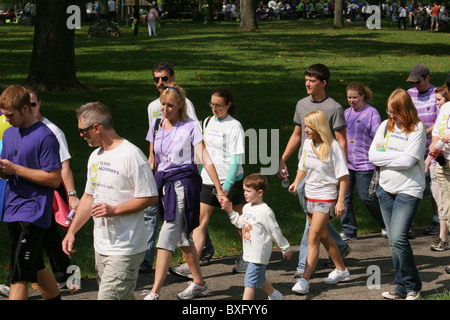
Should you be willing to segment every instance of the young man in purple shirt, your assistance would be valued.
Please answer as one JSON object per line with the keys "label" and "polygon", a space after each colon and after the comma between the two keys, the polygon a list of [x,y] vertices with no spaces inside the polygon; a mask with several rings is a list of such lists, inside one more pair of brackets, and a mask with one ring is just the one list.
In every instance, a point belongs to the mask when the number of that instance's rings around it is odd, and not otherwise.
{"label": "young man in purple shirt", "polygon": [[[410,74],[406,81],[411,83],[413,87],[407,90],[418,112],[420,120],[425,124],[426,130],[426,148],[424,158],[428,157],[429,147],[431,143],[433,127],[439,113],[439,109],[436,104],[435,91],[436,87],[430,83],[430,72],[427,66],[423,64],[418,64],[411,67]],[[438,235],[440,227],[437,205],[433,197],[431,196],[431,200],[433,209],[433,220],[429,227],[424,230],[424,233],[430,235]],[[430,176],[428,172],[426,175],[426,188],[423,195],[431,195],[430,184]],[[413,236],[413,232],[411,229],[411,237]]]}
{"label": "young man in purple shirt", "polygon": [[43,260],[43,250],[42,236],[44,232],[50,225],[53,212],[53,198],[54,190],[61,183],[61,164],[59,154],[59,144],[55,136],[47,126],[35,118],[31,111],[30,96],[26,89],[17,85],[6,88],[0,97],[0,108],[6,119],[13,126],[5,131],[3,137],[3,146],[0,162],[0,176],[8,180],[3,221],[7,222],[13,250],[11,260],[9,275],[10,289],[9,300],[28,299],[28,282],[37,283],[39,291],[44,299],[60,299],[59,292],[55,278],[45,266]]}

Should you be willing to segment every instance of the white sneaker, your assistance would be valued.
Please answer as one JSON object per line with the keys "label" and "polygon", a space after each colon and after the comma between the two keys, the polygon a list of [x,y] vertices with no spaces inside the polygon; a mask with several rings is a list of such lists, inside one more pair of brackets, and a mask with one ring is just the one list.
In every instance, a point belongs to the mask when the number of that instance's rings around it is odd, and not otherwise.
{"label": "white sneaker", "polygon": [[271,300],[283,300],[283,296],[279,291],[275,289],[273,293],[270,295],[268,295],[268,299]]}
{"label": "white sneaker", "polygon": [[405,300],[416,300],[420,299],[420,293],[415,291],[410,291],[412,292],[408,292],[406,296]]}
{"label": "white sneaker", "polygon": [[185,263],[178,266],[172,267],[169,268],[169,272],[173,275],[185,278],[192,279],[193,279],[190,269],[187,263]]}
{"label": "white sneaker", "polygon": [[350,274],[347,268],[343,271],[340,270],[336,268],[335,270],[330,273],[329,273],[328,277],[323,279],[323,281],[327,284],[335,284],[339,282],[346,281],[348,281],[350,278]]}
{"label": "white sneaker", "polygon": [[386,228],[382,228],[381,235],[382,237],[387,238],[388,236]]}
{"label": "white sneaker", "polygon": [[299,278],[295,284],[292,289],[293,292],[301,294],[305,294],[309,293],[309,288],[310,282],[303,278]]}
{"label": "white sneaker", "polygon": [[5,297],[9,297],[9,294],[10,290],[9,286],[4,285],[0,285],[0,295]]}
{"label": "white sneaker", "polygon": [[159,300],[159,295],[148,291],[146,289],[143,293],[143,296],[145,293],[145,297],[141,300]]}
{"label": "white sneaker", "polygon": [[198,297],[203,297],[209,294],[208,288],[206,282],[205,282],[203,286],[201,286],[197,285],[194,281],[190,281],[187,289],[177,295],[179,299],[184,300],[189,300]]}

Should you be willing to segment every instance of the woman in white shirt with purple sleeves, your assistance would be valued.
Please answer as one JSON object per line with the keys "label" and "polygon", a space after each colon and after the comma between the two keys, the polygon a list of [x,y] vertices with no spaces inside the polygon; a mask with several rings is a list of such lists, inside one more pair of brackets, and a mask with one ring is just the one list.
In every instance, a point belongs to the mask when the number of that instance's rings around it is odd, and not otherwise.
{"label": "woman in white shirt with purple sleeves", "polygon": [[349,180],[349,188],[345,200],[346,212],[341,218],[341,222],[343,231],[341,234],[342,240],[352,240],[357,238],[357,233],[358,227],[353,206],[353,201],[354,187],[356,185],[360,199],[364,204],[372,216],[378,223],[382,231],[382,235],[385,235],[385,226],[377,198],[371,198],[368,193],[370,182],[374,172],[375,166],[369,161],[368,152],[373,139],[381,122],[380,114],[375,108],[368,104],[372,97],[372,93],[370,89],[363,84],[358,82],[352,82],[347,87],[347,99],[350,107],[345,110],[345,116],[347,127],[347,142],[348,158]]}

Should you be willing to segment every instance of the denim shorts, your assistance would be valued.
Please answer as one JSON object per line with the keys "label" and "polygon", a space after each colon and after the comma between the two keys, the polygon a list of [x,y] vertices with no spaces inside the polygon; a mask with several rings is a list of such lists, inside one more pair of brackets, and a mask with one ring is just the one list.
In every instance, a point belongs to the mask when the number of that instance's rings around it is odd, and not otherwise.
{"label": "denim shorts", "polygon": [[305,211],[310,214],[312,214],[315,212],[321,212],[326,214],[330,214],[330,216],[333,216],[336,203],[334,200],[334,202],[330,202],[320,201],[319,202],[313,201],[306,199],[306,209]]}
{"label": "denim shorts", "polygon": [[244,286],[248,288],[262,288],[262,286],[266,278],[265,275],[266,269],[266,265],[260,264],[251,263],[249,262],[246,270],[244,282]]}

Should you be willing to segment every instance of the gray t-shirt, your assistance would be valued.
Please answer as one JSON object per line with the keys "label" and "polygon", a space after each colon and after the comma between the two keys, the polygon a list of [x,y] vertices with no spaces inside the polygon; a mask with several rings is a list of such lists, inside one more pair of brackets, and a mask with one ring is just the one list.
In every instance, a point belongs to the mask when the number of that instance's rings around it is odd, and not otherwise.
{"label": "gray t-shirt", "polygon": [[[298,101],[295,112],[293,121],[295,125],[299,126],[304,128],[304,119],[307,114],[312,111],[316,110],[320,110],[324,112],[329,121],[330,128],[332,133],[333,137],[335,137],[334,131],[337,131],[346,128],[346,124],[344,110],[340,104],[330,97],[327,97],[323,100],[318,102],[312,101],[310,96],[308,96]],[[300,158],[302,151],[303,144],[306,139],[306,134],[302,131],[302,139],[301,146],[299,149],[298,157]]]}

